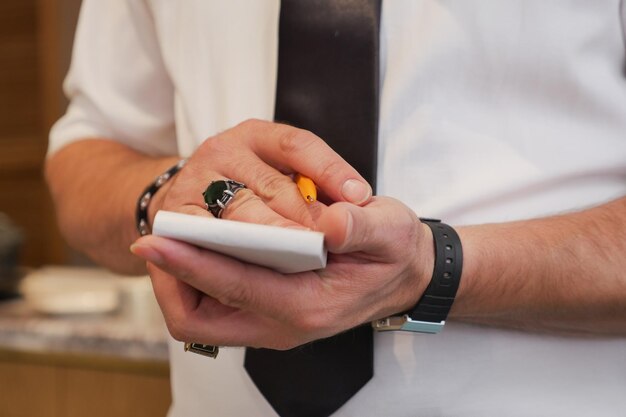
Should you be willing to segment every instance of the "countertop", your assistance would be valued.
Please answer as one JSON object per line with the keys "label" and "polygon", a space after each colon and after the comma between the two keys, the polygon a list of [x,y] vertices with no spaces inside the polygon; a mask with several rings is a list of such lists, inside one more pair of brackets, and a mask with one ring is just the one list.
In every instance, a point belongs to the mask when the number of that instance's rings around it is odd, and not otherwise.
{"label": "countertop", "polygon": [[133,278],[128,280],[121,280],[121,302],[118,308],[111,312],[94,314],[45,314],[37,311],[22,297],[0,302],[0,349],[7,351],[41,354],[67,354],[149,361],[166,362],[168,358],[167,343],[167,331],[149,286],[149,279]]}

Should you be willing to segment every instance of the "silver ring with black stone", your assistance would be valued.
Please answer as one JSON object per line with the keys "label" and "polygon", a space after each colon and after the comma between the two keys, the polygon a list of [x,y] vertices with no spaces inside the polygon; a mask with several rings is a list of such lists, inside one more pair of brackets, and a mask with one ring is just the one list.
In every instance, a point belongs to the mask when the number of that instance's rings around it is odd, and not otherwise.
{"label": "silver ring with black stone", "polygon": [[247,187],[244,184],[230,179],[212,181],[203,193],[203,195],[207,210],[211,212],[215,218],[221,218],[224,210],[227,206],[234,198],[237,192]]}

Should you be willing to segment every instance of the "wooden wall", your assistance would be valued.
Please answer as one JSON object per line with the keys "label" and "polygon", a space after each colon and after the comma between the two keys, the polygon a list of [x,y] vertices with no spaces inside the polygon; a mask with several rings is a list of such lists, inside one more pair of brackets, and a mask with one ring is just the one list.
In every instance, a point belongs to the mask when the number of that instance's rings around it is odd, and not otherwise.
{"label": "wooden wall", "polygon": [[61,93],[62,80],[68,66],[73,32],[80,0],[0,0],[0,212],[7,213],[24,233],[26,240],[22,255],[22,263],[31,266],[53,263],[62,263],[67,260],[68,252],[56,227],[52,205],[42,175],[43,162],[47,143],[47,133],[51,125],[64,112],[65,102]]}
{"label": "wooden wall", "polygon": [[79,358],[68,355],[23,354],[0,351],[0,416],[5,417],[165,417],[171,402],[169,379],[169,372],[166,364],[127,362],[121,359],[97,358]]}

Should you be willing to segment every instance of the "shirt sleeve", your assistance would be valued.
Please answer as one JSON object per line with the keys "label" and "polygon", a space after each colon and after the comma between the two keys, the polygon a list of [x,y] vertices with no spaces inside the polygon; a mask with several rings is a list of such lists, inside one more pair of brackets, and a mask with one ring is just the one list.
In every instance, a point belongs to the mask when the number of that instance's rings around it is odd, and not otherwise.
{"label": "shirt sleeve", "polygon": [[48,156],[64,146],[77,140],[93,138],[105,138],[115,140],[149,155],[177,155],[174,116],[174,88],[163,61],[153,18],[145,0],[83,0],[77,28],[70,69],[64,83],[64,91],[70,101],[66,114],[54,125],[50,133]]}

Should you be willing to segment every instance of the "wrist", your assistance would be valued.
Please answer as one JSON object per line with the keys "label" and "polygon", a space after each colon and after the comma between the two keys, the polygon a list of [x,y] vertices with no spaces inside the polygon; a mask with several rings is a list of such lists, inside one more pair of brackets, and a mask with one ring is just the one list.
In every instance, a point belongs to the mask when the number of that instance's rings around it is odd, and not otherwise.
{"label": "wrist", "polygon": [[418,225],[421,229],[416,260],[416,265],[415,269],[419,282],[419,290],[411,299],[411,303],[405,307],[402,311],[406,311],[415,305],[419,300],[429,284],[433,275],[435,260],[434,238],[432,231],[428,225],[418,220]]}
{"label": "wrist", "polygon": [[478,246],[473,244],[472,231],[477,226],[467,226],[456,229],[463,244],[463,269],[460,283],[457,292],[454,304],[450,312],[450,317],[461,318],[465,315],[467,310],[466,306],[468,294],[472,293],[472,287],[474,287],[474,277],[478,276],[477,272],[479,265],[477,261],[479,257],[477,252]]}
{"label": "wrist", "polygon": [[157,211],[162,207],[168,190],[172,183],[172,179],[176,174],[186,163],[186,159],[178,160],[172,158],[168,158],[158,162],[159,168],[167,162],[167,169],[159,172],[163,172],[155,178],[141,193],[137,201],[135,215],[137,232],[142,236],[151,233],[151,226]]}
{"label": "wrist", "polygon": [[401,314],[415,306],[426,289],[431,279],[433,273],[435,256],[434,249],[433,235],[431,229],[416,218],[415,223],[416,232],[414,242],[414,255],[411,259],[409,267],[406,273],[408,277],[407,282],[398,296],[396,296],[387,311],[393,314]]}
{"label": "wrist", "polygon": [[167,181],[161,186],[156,194],[152,198],[148,208],[147,216],[150,227],[154,224],[154,220],[156,213],[164,207],[167,197],[169,189],[170,189],[175,181],[175,179],[170,179],[172,180]]}
{"label": "wrist", "polygon": [[434,266],[432,270],[432,277],[416,304],[409,309],[398,315],[377,320],[372,323],[373,328],[378,331],[401,330],[424,333],[438,333],[442,330],[455,299],[460,282],[463,266],[463,252],[460,237],[453,228],[439,220],[423,218],[419,220],[432,230],[434,249]]}

